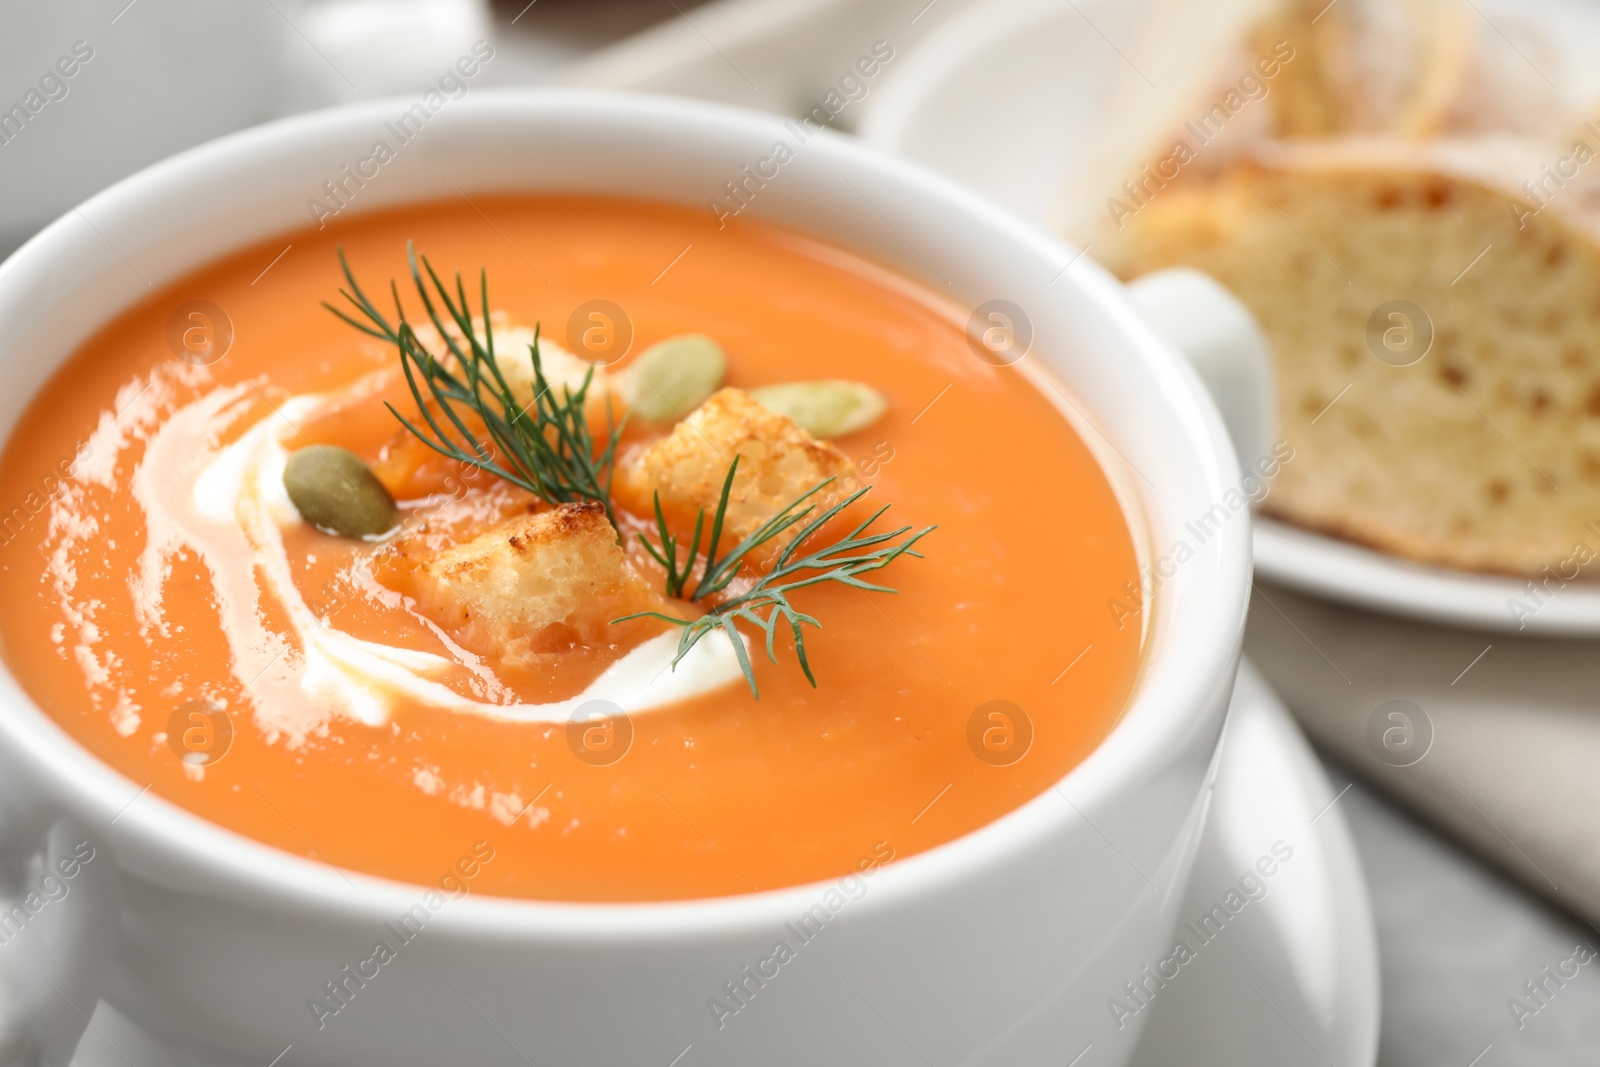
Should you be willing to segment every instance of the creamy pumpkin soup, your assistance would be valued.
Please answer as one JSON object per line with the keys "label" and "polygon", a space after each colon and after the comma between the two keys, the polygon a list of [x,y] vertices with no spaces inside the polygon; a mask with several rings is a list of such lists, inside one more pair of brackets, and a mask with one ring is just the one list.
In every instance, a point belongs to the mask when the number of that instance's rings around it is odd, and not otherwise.
{"label": "creamy pumpkin soup", "polygon": [[502,896],[597,901],[681,899],[772,889],[874,867],[970,832],[1050,788],[1103,738],[1127,704],[1140,663],[1141,629],[1106,608],[1138,573],[1132,537],[1108,479],[1036,370],[978,358],[961,308],[866,261],[784,230],[646,203],[563,197],[507,197],[436,203],[286,236],[198,272],[117,318],[77,352],[35,399],[0,458],[0,604],[5,657],[24,686],[80,743],[147,790],[256,840],[345,869],[425,884],[488,841],[473,888]]}

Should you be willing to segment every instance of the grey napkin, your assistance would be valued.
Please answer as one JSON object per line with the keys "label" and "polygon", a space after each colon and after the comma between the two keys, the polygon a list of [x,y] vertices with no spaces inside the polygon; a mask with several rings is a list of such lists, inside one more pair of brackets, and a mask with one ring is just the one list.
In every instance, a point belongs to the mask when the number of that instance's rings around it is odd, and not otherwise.
{"label": "grey napkin", "polygon": [[1246,651],[1317,744],[1532,889],[1595,924],[1600,924],[1600,641],[1539,638],[1445,627],[1380,615],[1319,600],[1257,580],[1246,638]]}

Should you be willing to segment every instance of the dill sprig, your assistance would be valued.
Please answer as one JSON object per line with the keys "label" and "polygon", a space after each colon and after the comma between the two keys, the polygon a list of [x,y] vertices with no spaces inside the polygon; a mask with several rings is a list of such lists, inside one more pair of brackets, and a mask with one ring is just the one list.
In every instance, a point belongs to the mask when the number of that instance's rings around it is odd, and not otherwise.
{"label": "dill sprig", "polygon": [[[584,414],[595,368],[590,367],[578,389],[562,385],[559,395],[544,375],[536,325],[530,351],[535,396],[527,406],[519,401],[495,357],[486,272],[480,272],[481,338],[474,323],[472,305],[458,271],[453,292],[408,241],[407,252],[411,277],[424,310],[453,360],[453,370],[424,347],[407,318],[395,280],[389,283],[396,313],[393,325],[359,286],[342,250],[338,257],[348,288],[339,291],[361,317],[324,302],[325,308],[359,331],[395,346],[424,427],[385,404],[405,428],[435,452],[508,481],[553,504],[592,500],[601,503],[614,528],[618,526],[611,499],[616,455],[627,417],[618,423],[607,398],[605,438],[598,446]],[[670,532],[657,493],[654,504],[658,543],[639,535],[645,550],[666,569],[666,595],[677,599],[713,601],[706,614],[692,621],[657,612],[636,613],[613,621],[652,617],[682,628],[673,667],[705,636],[720,629],[729,636],[753,696],[760,698],[752,663],[735,623],[742,621],[764,632],[767,658],[777,663],[775,644],[780,627],[788,626],[804,676],[816,687],[804,642],[804,626],[822,628],[819,620],[793,606],[792,593],[830,582],[864,592],[897,592],[860,577],[885,567],[902,555],[922,558],[913,546],[936,527],[867,533],[889,508],[886,504],[844,536],[820,548],[801,552],[814,536],[870,490],[870,485],[819,511],[811,500],[835,480],[820,481],[723,554],[722,535],[739,457],[731,461],[707,535],[705,508],[700,509],[687,547]],[[754,551],[799,526],[767,571],[741,590],[721,599]]]}
{"label": "dill sprig", "polygon": [[[788,505],[722,556],[718,555],[727,508],[740,457],[736,454],[730,464],[712,522],[706,556],[702,564],[698,558],[706,516],[703,508],[698,512],[692,537],[684,561],[679,562],[679,543],[671,532],[662,511],[659,491],[654,494],[654,514],[660,546],[652,544],[648,537],[640,534],[640,542],[646,550],[667,571],[666,590],[669,597],[697,601],[722,591],[732,580],[749,554],[802,520],[810,509],[801,509],[804,502],[822,490],[832,479],[819,484]],[[699,562],[700,576],[689,595],[683,594]]]}
{"label": "dill sprig", "polygon": [[638,613],[614,621],[651,617],[683,628],[672,667],[705,636],[720,629],[728,635],[753,696],[760,698],[751,660],[734,622],[742,620],[765,633],[765,651],[770,661],[777,663],[775,643],[780,626],[788,626],[800,666],[813,688],[817,685],[804,644],[803,626],[822,627],[816,618],[797,609],[789,598],[793,593],[810,586],[833,583],[867,592],[895,593],[895,589],[862,579],[861,575],[880,570],[902,555],[922,558],[913,546],[936,527],[915,530],[909,525],[869,535],[866,531],[890,508],[886,504],[844,536],[823,547],[801,553],[802,547],[831,521],[871,490],[868,485],[815,515],[816,506],[805,502],[832,483],[831,477],[808,490],[722,556],[717,553],[738,460],[737,454],[729,468],[712,522],[705,561],[697,560],[706,511],[699,510],[686,560],[679,564],[678,543],[669,531],[656,494],[655,513],[659,546],[640,534],[645,549],[667,569],[667,595],[682,598],[698,562],[701,575],[687,599],[699,600],[725,591],[751,552],[798,524],[804,522],[767,571],[745,589],[717,603],[699,619],[685,620],[659,612]]}
{"label": "dill sprig", "polygon": [[[534,398],[527,406],[516,397],[495,357],[486,272],[480,272],[481,339],[474,324],[471,305],[459,271],[455,276],[454,296],[424,256],[420,261],[409,241],[407,252],[411,276],[422,305],[454,361],[454,371],[421,344],[405,313],[396,282],[390,280],[397,324],[392,324],[358,285],[341,248],[338,259],[350,289],[339,291],[366,321],[360,321],[328,302],[323,305],[350,326],[397,347],[405,377],[426,429],[386,404],[403,426],[431,449],[456,461],[487,471],[553,504],[593,500],[602,504],[610,521],[616,526],[611,497],[614,461],[626,418],[617,423],[607,397],[605,442],[598,447],[584,412],[595,369],[590,367],[577,389],[563,384],[559,391],[546,379],[541,360],[537,325],[531,347]],[[437,300],[460,336],[451,333],[435,304]],[[482,440],[466,413],[476,417],[487,440]]]}

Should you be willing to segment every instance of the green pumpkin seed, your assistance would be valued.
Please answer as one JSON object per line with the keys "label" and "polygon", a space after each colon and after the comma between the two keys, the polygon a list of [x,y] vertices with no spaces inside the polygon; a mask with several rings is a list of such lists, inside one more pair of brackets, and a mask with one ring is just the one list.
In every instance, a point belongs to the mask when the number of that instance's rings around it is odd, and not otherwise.
{"label": "green pumpkin seed", "polygon": [[887,400],[880,392],[862,383],[842,380],[823,380],[781,384],[754,389],[750,393],[757,401],[772,410],[787,416],[814,436],[824,438],[843,436],[862,429],[877,421],[887,408]]}
{"label": "green pumpkin seed", "polygon": [[709,397],[722,383],[726,370],[726,360],[722,349],[714,340],[702,334],[686,334],[663,340],[644,351],[620,377],[619,389],[630,408],[644,418],[659,421],[670,421],[682,418]]}
{"label": "green pumpkin seed", "polygon": [[347,449],[326,445],[315,445],[297,450],[288,457],[282,480],[290,498],[304,519],[323,531],[351,538],[369,538],[384,534],[395,527],[395,504],[389,492],[361,458]]}

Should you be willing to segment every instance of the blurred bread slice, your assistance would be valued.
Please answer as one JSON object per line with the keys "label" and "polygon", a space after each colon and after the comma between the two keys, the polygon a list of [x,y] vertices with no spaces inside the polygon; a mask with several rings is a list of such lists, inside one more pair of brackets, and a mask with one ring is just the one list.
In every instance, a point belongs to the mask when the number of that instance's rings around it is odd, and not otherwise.
{"label": "blurred bread slice", "polygon": [[1297,60],[1286,66],[1272,101],[1275,137],[1314,137],[1345,133],[1364,133],[1419,137],[1438,133],[1460,86],[1469,51],[1474,13],[1463,0],[1288,0],[1252,31],[1251,38],[1257,51],[1268,51],[1277,40],[1289,40],[1296,46]]}
{"label": "blurred bread slice", "polygon": [[1559,54],[1543,29],[1497,11],[1493,19],[1467,0],[1286,0],[1250,34],[1253,50],[1266,53],[1277,40],[1289,40],[1297,49],[1297,61],[1286,65],[1272,102],[1274,138],[1299,138],[1362,134],[1418,139],[1476,133],[1514,133],[1548,136],[1564,135],[1575,123],[1576,110],[1557,87],[1562,74]]}
{"label": "blurred bread slice", "polygon": [[1123,183],[1141,181],[1141,167],[1154,166],[1164,158],[1185,123],[1206,112],[1218,102],[1219,88],[1240,76],[1251,64],[1247,41],[1251,31],[1281,0],[1147,0],[1135,32],[1118,46],[1124,58],[1110,83],[1100,88],[1099,123],[1074,154],[1063,192],[1060,226],[1065,235],[1081,243],[1092,240],[1106,214],[1107,201],[1127,195]]}
{"label": "blurred bread slice", "polygon": [[[1351,138],[1261,145],[1226,173],[1168,189],[1095,247],[1100,257],[1124,278],[1179,264],[1208,272],[1237,294],[1260,320],[1275,352],[1282,433],[1294,450],[1264,505],[1277,515],[1419,561],[1464,568],[1532,574],[1572,556],[1576,542],[1600,545],[1591,521],[1600,519],[1600,160],[1598,135],[1580,152],[1521,137],[1421,143]],[[1405,321],[1379,316],[1375,343],[1368,330],[1379,307],[1398,299],[1418,304],[1432,324],[1432,348],[1412,366],[1395,366],[1374,354],[1388,328],[1396,345],[1405,342]]]}
{"label": "blurred bread slice", "polygon": [[[1214,6],[1185,0],[1152,0],[1140,34],[1125,47],[1130,61],[1119,79],[1105,91],[1101,125],[1074,156],[1074,165],[1064,182],[1060,230],[1077,243],[1094,246],[1106,230],[1173,184],[1217,174],[1260,141],[1362,135],[1417,139],[1487,134],[1545,137],[1564,143],[1581,132],[1585,102],[1558,89],[1570,79],[1543,27],[1498,11],[1493,22],[1468,0],[1226,0]],[[1141,72],[1160,71],[1159,85],[1152,85]]]}

